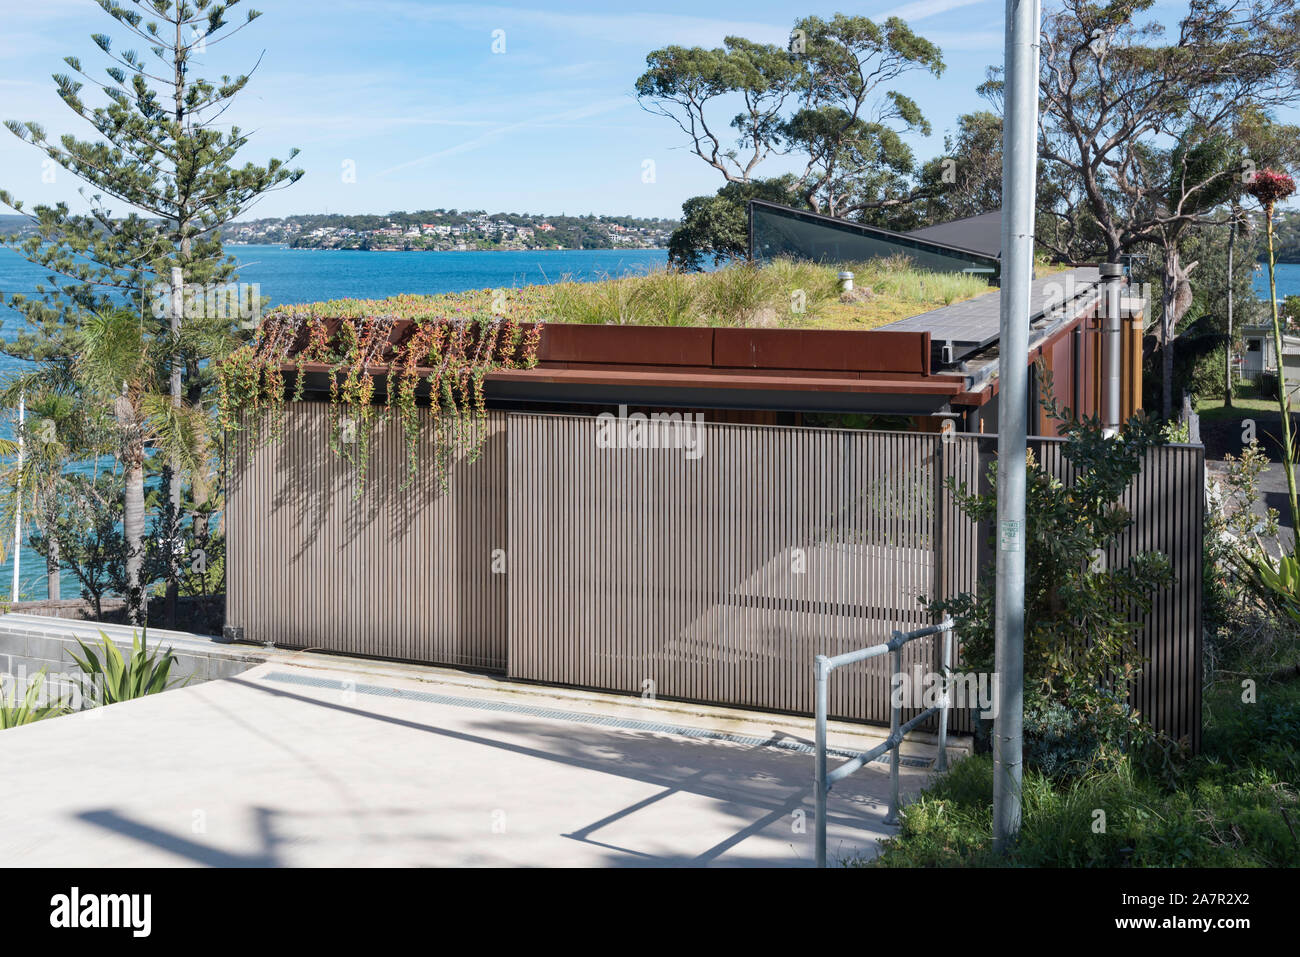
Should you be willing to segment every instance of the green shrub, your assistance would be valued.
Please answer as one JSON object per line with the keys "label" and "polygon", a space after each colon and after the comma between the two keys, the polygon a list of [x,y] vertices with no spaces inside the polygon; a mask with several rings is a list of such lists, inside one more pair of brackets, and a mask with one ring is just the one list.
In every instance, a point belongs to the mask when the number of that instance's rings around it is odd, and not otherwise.
{"label": "green shrub", "polygon": [[[1028,456],[1025,495],[1025,697],[1030,760],[1044,759],[1052,775],[1110,764],[1152,735],[1126,704],[1126,693],[1140,669],[1134,638],[1141,612],[1149,608],[1153,594],[1172,579],[1168,558],[1158,552],[1138,553],[1121,562],[1096,562],[1132,520],[1120,499],[1140,470],[1148,450],[1163,441],[1158,423],[1138,416],[1128,421],[1114,439],[1106,437],[1098,420],[1072,420],[1051,399],[1051,377],[1044,371],[1043,408],[1060,423],[1066,442],[1060,451],[1075,475],[1068,486]],[[932,614],[951,616],[962,639],[965,667],[977,673],[994,673],[994,588],[987,587],[928,604]],[[966,483],[948,482],[959,508],[970,520],[991,525],[997,514],[997,462],[988,468],[989,493],[973,493]],[[1053,725],[1073,722],[1096,740],[1080,740],[1072,753],[1065,752],[1067,731]],[[1068,713],[1054,707],[1053,702],[1068,702]]]}
{"label": "green shrub", "polygon": [[841,266],[855,273],[855,287],[870,288],[878,294],[914,303],[922,307],[935,308],[990,291],[986,279],[974,274],[934,272],[917,268],[907,256],[895,255]]}
{"label": "green shrub", "polygon": [[22,701],[17,700],[17,681],[11,677],[11,686],[4,699],[0,703],[0,729],[7,729],[27,724],[50,717],[66,714],[69,709],[63,700],[50,704],[40,705],[40,694],[46,678],[46,669],[41,669],[34,678],[29,681]]}
{"label": "green shrub", "polygon": [[1192,393],[1194,398],[1207,398],[1214,399],[1221,398],[1224,392],[1224,375],[1226,347],[1220,347],[1196,357],[1183,377],[1179,376],[1177,381],[1183,381],[1183,388]]}
{"label": "green shrub", "polygon": [[70,653],[77,665],[89,679],[86,695],[92,705],[106,705],[161,692],[169,687],[170,670],[177,662],[170,648],[148,652],[146,636],[132,632],[132,651],[129,657],[124,657],[113,641],[101,630],[101,643],[96,646],[103,656],[102,662],[93,649],[77,638],[85,657],[81,658],[74,653]]}
{"label": "green shrub", "polygon": [[1201,756],[1180,761],[1171,777],[1160,776],[1132,758],[1066,779],[1055,779],[1031,769],[1024,773],[1022,831],[1013,851],[1006,859],[992,853],[992,758],[980,755],[963,761],[902,810],[899,835],[883,842],[876,866],[1193,867],[1300,866],[1300,800],[1294,784],[1300,771],[1300,682],[1261,686],[1258,703],[1243,703],[1239,687],[1226,685],[1206,700],[1207,725]]}
{"label": "green shrub", "polygon": [[838,269],[805,261],[780,258],[766,263],[763,268],[770,288],[771,306],[781,320],[798,321],[816,317],[827,302],[837,299],[839,295]]}

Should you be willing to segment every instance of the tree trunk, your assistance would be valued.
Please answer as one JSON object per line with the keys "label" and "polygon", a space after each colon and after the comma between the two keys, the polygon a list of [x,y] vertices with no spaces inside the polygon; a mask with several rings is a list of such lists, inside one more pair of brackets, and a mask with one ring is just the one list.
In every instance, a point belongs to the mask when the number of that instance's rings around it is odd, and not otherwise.
{"label": "tree trunk", "polygon": [[1177,325],[1191,304],[1192,298],[1188,276],[1198,263],[1182,264],[1176,240],[1165,249],[1162,279],[1162,305],[1161,326],[1162,348],[1162,413],[1165,420],[1170,420],[1173,414],[1174,343],[1177,335]]}
{"label": "tree trunk", "polygon": [[[189,219],[189,197],[186,184],[177,177],[178,208],[176,225],[179,260],[172,268],[173,300],[170,322],[174,350],[179,339],[183,322],[183,304],[184,268],[189,265],[191,241],[188,235]],[[178,16],[175,26],[174,57],[174,116],[178,137],[184,134],[187,119],[186,104],[186,50],[182,19]],[[175,628],[179,576],[175,542],[168,542],[169,561],[164,604],[165,626]],[[175,525],[171,531],[179,531],[182,501],[182,480],[178,463],[174,458],[166,465],[170,475],[170,499]],[[182,358],[173,352],[170,369],[170,392],[173,405],[179,407],[183,399]]]}
{"label": "tree trunk", "polygon": [[126,597],[129,618],[133,624],[139,625],[143,623],[145,615],[145,604],[142,585],[142,573],[144,553],[143,545],[145,522],[144,489],[144,473],[142,460],[133,457],[125,469],[125,485],[123,531],[127,549],[126,570],[128,593]]}
{"label": "tree trunk", "polygon": [[1162,280],[1161,347],[1162,369],[1162,416],[1167,422],[1172,416],[1173,349],[1172,344],[1172,330],[1175,323],[1172,319],[1175,282],[1171,277],[1176,265],[1171,269],[1171,260],[1177,258],[1177,252],[1167,250]]}
{"label": "tree trunk", "polygon": [[1230,223],[1227,256],[1227,284],[1226,295],[1227,341],[1225,349],[1225,381],[1224,404],[1225,408],[1231,408],[1233,404],[1232,364],[1233,318],[1234,247],[1237,228],[1237,209],[1233,207]]}
{"label": "tree trunk", "polygon": [[59,600],[61,596],[60,565],[60,556],[58,540],[52,535],[47,536],[48,544],[46,559],[47,583],[47,598],[52,601]]}

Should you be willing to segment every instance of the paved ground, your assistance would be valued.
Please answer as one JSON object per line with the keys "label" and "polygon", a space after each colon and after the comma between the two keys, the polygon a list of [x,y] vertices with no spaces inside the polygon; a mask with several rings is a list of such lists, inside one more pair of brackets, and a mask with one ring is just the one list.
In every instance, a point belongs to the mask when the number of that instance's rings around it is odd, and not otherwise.
{"label": "paved ground", "polygon": [[[1248,409],[1242,409],[1232,416],[1218,415],[1202,419],[1200,428],[1205,450],[1206,467],[1211,477],[1218,478],[1226,473],[1224,454],[1240,455],[1243,450],[1243,419],[1252,419],[1255,423],[1253,433],[1271,463],[1260,472],[1259,483],[1260,498],[1256,501],[1254,511],[1262,517],[1267,507],[1278,511],[1279,535],[1272,548],[1275,553],[1279,550],[1277,543],[1285,543],[1285,551],[1290,552],[1291,522],[1284,459],[1280,445],[1281,417],[1279,413]],[[1295,426],[1300,428],[1300,418],[1296,418]]]}
{"label": "paved ground", "polygon": [[[0,860],[30,866],[218,865],[235,866],[497,865],[502,866],[808,865],[812,859],[811,755],[770,747],[598,726],[594,722],[520,713],[521,697],[368,675],[272,662],[231,678],[0,732],[0,758],[9,770],[0,815]],[[831,793],[831,857],[873,853],[876,838],[894,831],[883,825],[889,768],[878,764],[862,770]],[[905,765],[901,774],[906,794],[919,790],[929,772]]]}

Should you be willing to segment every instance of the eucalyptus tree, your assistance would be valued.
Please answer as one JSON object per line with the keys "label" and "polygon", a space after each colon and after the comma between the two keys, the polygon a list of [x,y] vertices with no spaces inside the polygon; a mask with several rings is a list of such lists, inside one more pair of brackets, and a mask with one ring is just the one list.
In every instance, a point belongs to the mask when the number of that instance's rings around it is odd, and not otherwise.
{"label": "eucalyptus tree", "polygon": [[1194,299],[1189,276],[1200,261],[1183,261],[1182,239],[1193,229],[1208,222],[1209,215],[1240,196],[1245,159],[1242,143],[1225,134],[1192,129],[1182,134],[1167,158],[1168,187],[1158,208],[1165,215],[1155,218],[1150,234],[1161,254],[1162,272],[1162,297],[1160,323],[1162,372],[1161,379],[1162,413],[1168,419],[1173,409],[1174,342],[1178,334],[1178,326]]}
{"label": "eucalyptus tree", "polygon": [[799,193],[810,208],[831,216],[849,217],[913,202],[924,192],[911,188],[916,160],[902,137],[912,132],[928,136],[932,128],[915,101],[894,87],[899,79],[915,71],[940,77],[946,68],[939,47],[912,31],[905,21],[893,16],[880,25],[866,17],[837,14],[828,19],[812,16],[797,21],[794,31],[796,54],[805,68],[799,79],[800,107],[781,128],[787,147],[804,165],[797,177]]}
{"label": "eucalyptus tree", "polygon": [[837,14],[830,18],[804,17],[796,23],[787,48],[729,36],[718,49],[672,46],[651,51],[635,88],[639,102],[648,111],[672,120],[687,138],[689,150],[720,172],[728,183],[748,184],[756,178],[759,165],[774,155],[792,157],[797,165],[792,194],[813,210],[835,216],[857,216],[913,201],[923,195],[910,187],[915,160],[902,135],[911,132],[929,133],[930,126],[915,102],[892,86],[904,75],[918,70],[938,77],[944,68],[940,49],[893,16],[880,25],[865,17]]}
{"label": "eucalyptus tree", "polygon": [[[645,110],[672,120],[689,141],[689,149],[721,174],[728,183],[749,183],[760,163],[783,148],[783,124],[787,105],[793,102],[803,66],[792,54],[774,44],[760,44],[738,37],[727,37],[720,48],[669,46],[651,52],[646,59],[647,69],[635,83],[636,97]],[[737,108],[732,118],[717,115]],[[728,125],[734,132],[734,143],[726,131]]]}
{"label": "eucalyptus tree", "polygon": [[[1136,20],[1154,6],[1154,0],[1065,0],[1044,22],[1040,79],[1042,123],[1039,149],[1047,176],[1058,188],[1040,196],[1040,213],[1048,222],[1038,239],[1060,257],[1073,263],[1101,257],[1116,263],[1124,252],[1152,243],[1163,249],[1161,337],[1169,354],[1181,313],[1186,308],[1191,268],[1178,254],[1178,243],[1188,230],[1204,224],[1217,205],[1228,200],[1244,172],[1240,164],[1226,161],[1235,121],[1250,110],[1264,110],[1292,99],[1300,56],[1299,16],[1294,0],[1189,0],[1187,11],[1168,36],[1161,24]],[[1164,413],[1171,413],[1172,354],[1165,355]]]}
{"label": "eucalyptus tree", "polygon": [[[0,202],[30,217],[31,232],[4,237],[6,243],[49,272],[51,282],[38,288],[35,296],[14,295],[8,301],[26,319],[26,328],[3,345],[5,352],[23,359],[72,358],[72,343],[88,315],[126,305],[136,313],[146,336],[167,346],[169,372],[163,386],[175,405],[209,406],[213,347],[237,337],[240,314],[233,310],[196,308],[183,290],[228,284],[235,276],[235,261],[223,253],[219,230],[268,192],[290,185],[303,174],[280,159],[236,165],[248,142],[247,133],[223,120],[237,95],[249,85],[250,74],[224,75],[216,81],[201,78],[196,70],[214,49],[262,15],[250,9],[237,24],[232,18],[240,0],[96,0],[126,42],[123,47],[107,32],[90,37],[103,64],[101,72],[73,55],[64,59],[67,70],[52,75],[57,93],[68,109],[95,130],[94,138],[50,137],[39,123],[5,120],[10,131],[86,184],[87,210],[74,212],[66,202],[28,208],[9,191],[0,191]],[[181,483],[170,483],[179,509]]]}
{"label": "eucalyptus tree", "polygon": [[1002,124],[1000,115],[986,109],[958,116],[956,132],[945,135],[944,154],[925,163],[920,174],[921,181],[929,192],[920,206],[917,226],[969,217],[998,210],[1001,206]]}

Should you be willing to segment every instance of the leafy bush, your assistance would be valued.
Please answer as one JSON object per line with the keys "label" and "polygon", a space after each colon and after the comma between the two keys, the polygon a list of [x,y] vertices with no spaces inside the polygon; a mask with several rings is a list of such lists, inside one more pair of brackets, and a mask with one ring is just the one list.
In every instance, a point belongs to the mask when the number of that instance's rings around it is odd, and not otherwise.
{"label": "leafy bush", "polygon": [[1195,398],[1221,398],[1224,392],[1224,376],[1226,347],[1220,347],[1195,357],[1184,377],[1179,377],[1185,390],[1191,392]]}
{"label": "leafy bush", "polygon": [[64,701],[60,700],[53,703],[41,704],[41,691],[45,683],[46,669],[42,669],[29,682],[21,701],[17,700],[17,681],[11,675],[9,681],[10,687],[4,698],[0,702],[0,729],[12,728],[67,713],[69,709]]}
{"label": "leafy bush", "polygon": [[1096,761],[1102,744],[1095,730],[1087,727],[1086,717],[1076,710],[1058,702],[1037,701],[1025,708],[1024,719],[1025,760],[1050,778],[1067,777],[1089,767]]}
{"label": "leafy bush", "polygon": [[[1258,653],[1275,644],[1273,640],[1295,630],[1294,625],[1276,615],[1269,603],[1261,602],[1252,561],[1262,556],[1261,540],[1274,540],[1278,533],[1278,510],[1266,507],[1260,515],[1254,508],[1263,498],[1258,479],[1270,461],[1256,442],[1251,442],[1239,456],[1225,455],[1226,469],[1221,478],[1208,484],[1203,543],[1203,611],[1207,628],[1206,671],[1211,679],[1223,668],[1249,673],[1264,662]],[[1264,671],[1272,670],[1273,664],[1263,667]]]}
{"label": "leafy bush", "polygon": [[169,647],[149,653],[146,636],[133,631],[131,655],[125,658],[112,640],[100,629],[101,642],[96,646],[103,655],[103,660],[78,637],[77,641],[86,657],[82,658],[70,652],[75,662],[89,680],[86,696],[92,706],[106,705],[158,693],[168,688],[170,672],[177,660]]}
{"label": "leafy bush", "polygon": [[[1039,718],[1026,728],[1032,755],[1048,760],[1054,775],[1066,768],[1082,769],[1078,754],[1061,752],[1059,724],[1075,721],[1100,737],[1084,747],[1091,756],[1086,765],[1108,765],[1150,736],[1126,706],[1126,693],[1139,672],[1132,611],[1148,609],[1154,591],[1171,581],[1169,562],[1161,553],[1140,553],[1119,564],[1099,560],[1132,519],[1118,501],[1141,467],[1148,450],[1163,441],[1160,424],[1138,416],[1128,421],[1115,438],[1106,438],[1098,419],[1076,420],[1052,401],[1050,376],[1044,372],[1044,409],[1062,423],[1063,456],[1072,467],[1075,479],[1067,486],[1028,457],[1026,483],[1025,643],[1024,652],[1026,713]],[[994,672],[994,587],[930,603],[931,612],[952,617],[962,638],[965,666],[977,672]],[[991,523],[997,512],[997,474],[995,462],[989,468],[990,493],[972,494],[965,484],[949,483],[960,509],[974,521]],[[1053,702],[1068,702],[1068,714],[1054,707]]]}
{"label": "leafy bush", "polygon": [[116,587],[119,594],[126,594],[125,562],[127,549],[121,530],[124,482],[121,476],[110,473],[102,473],[95,477],[76,474],[61,477],[55,487],[60,512],[43,531],[39,530],[30,535],[29,543],[38,554],[48,557],[51,545],[56,546],[59,563],[70,570],[81,586],[81,597],[93,605],[95,618],[102,618],[102,599],[111,587]]}
{"label": "leafy bush", "polygon": [[1237,686],[1226,685],[1207,698],[1207,725],[1201,756],[1183,761],[1172,777],[1157,776],[1138,762],[1126,759],[1113,767],[1062,780],[1029,769],[1024,778],[1022,830],[1017,845],[1007,859],[992,853],[992,758],[982,755],[962,761],[902,811],[900,834],[883,842],[877,866],[1170,867],[1300,866],[1300,796],[1293,785],[1300,770],[1300,682],[1262,686],[1258,703],[1243,703]]}

